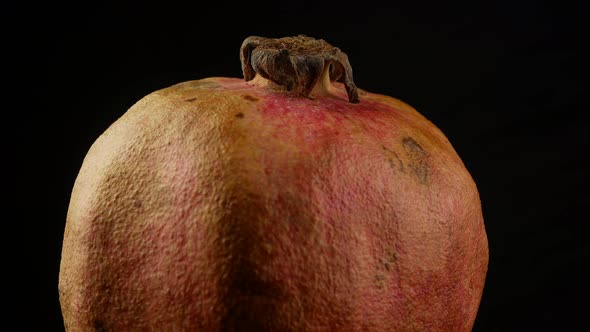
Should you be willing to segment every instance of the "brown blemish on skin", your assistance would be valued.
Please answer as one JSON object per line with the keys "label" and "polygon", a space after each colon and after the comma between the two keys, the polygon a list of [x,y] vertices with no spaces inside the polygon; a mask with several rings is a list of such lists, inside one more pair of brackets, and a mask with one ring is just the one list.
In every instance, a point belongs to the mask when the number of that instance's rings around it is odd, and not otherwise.
{"label": "brown blemish on skin", "polygon": [[402,141],[402,145],[404,152],[404,158],[401,158],[396,151],[381,144],[382,149],[385,151],[385,156],[391,168],[396,171],[403,173],[407,171],[417,179],[422,184],[428,185],[429,181],[429,176],[428,178],[429,169],[426,160],[428,153],[424,150],[420,144],[410,137],[405,137]]}
{"label": "brown blemish on skin", "polygon": [[391,267],[397,260],[397,256],[395,252],[391,250],[390,250],[387,256],[381,259],[381,262],[384,268],[388,271],[390,271]]}
{"label": "brown blemish on skin", "polygon": [[382,144],[382,149],[386,152],[387,156],[387,160],[390,165],[392,169],[397,170],[402,173],[406,172],[405,171],[404,165],[398,154],[394,151],[389,149],[383,145]]}
{"label": "brown blemish on skin", "polygon": [[247,95],[243,95],[242,97],[247,100],[253,102],[257,102],[259,99],[253,96],[246,94]]}
{"label": "brown blemish on skin", "polygon": [[408,165],[411,171],[417,178],[422,184],[428,184],[428,174],[429,170],[426,161],[427,154],[420,144],[410,137],[405,137],[402,141],[402,145],[404,149],[409,160]]}
{"label": "brown blemish on skin", "polygon": [[402,141],[403,147],[410,151],[415,152],[423,156],[426,154],[423,148],[411,137],[405,137]]}
{"label": "brown blemish on skin", "polygon": [[236,118],[240,118],[240,119],[245,117],[244,113],[242,112],[240,112],[236,114],[235,115]]}
{"label": "brown blemish on skin", "polygon": [[[378,261],[379,263],[377,267],[377,271],[375,275],[375,281],[378,288],[383,288],[386,277],[392,270],[393,266],[397,261],[397,255],[393,250],[389,250],[385,257],[381,257]],[[397,272],[399,275],[399,270]]]}
{"label": "brown blemish on skin", "polygon": [[382,273],[377,273],[375,276],[375,280],[376,286],[380,289],[382,289],[384,287],[384,283],[385,277]]}
{"label": "brown blemish on skin", "polygon": [[198,98],[194,97],[192,98],[185,99],[185,101],[190,102],[192,102],[196,100]]}

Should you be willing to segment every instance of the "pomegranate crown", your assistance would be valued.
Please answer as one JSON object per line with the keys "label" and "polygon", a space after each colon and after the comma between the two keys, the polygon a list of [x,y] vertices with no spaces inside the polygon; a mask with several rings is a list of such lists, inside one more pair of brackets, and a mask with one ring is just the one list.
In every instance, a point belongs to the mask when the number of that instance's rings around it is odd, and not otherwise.
{"label": "pomegranate crown", "polygon": [[290,91],[294,90],[298,94],[308,97],[325,70],[329,71],[330,81],[338,81],[344,83],[350,103],[359,103],[359,98],[357,88],[354,84],[352,70],[347,55],[338,48],[331,45],[322,39],[317,39],[303,35],[275,39],[253,36],[246,38],[242,44],[240,52],[240,57],[244,79],[248,81],[252,80],[257,74],[279,85],[283,86]]}

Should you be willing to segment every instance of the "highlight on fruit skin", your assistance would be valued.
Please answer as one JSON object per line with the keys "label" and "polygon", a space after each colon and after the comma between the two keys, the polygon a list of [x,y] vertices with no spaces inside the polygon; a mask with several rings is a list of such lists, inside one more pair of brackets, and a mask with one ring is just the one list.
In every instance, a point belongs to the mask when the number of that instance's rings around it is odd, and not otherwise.
{"label": "highlight on fruit skin", "polygon": [[274,39],[247,37],[239,52],[245,79],[215,77],[180,83],[144,96],[95,141],[85,158],[72,191],[65,230],[59,276],[59,293],[66,331],[78,331],[471,331],[485,283],[488,261],[488,245],[477,186],[443,132],[411,107],[397,99],[358,89],[352,79],[352,70],[345,54],[326,42],[303,36]]}

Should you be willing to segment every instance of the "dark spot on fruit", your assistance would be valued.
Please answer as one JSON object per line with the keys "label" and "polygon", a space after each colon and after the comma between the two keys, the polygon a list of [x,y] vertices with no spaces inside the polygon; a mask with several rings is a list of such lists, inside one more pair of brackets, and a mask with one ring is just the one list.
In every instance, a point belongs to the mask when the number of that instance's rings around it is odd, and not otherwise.
{"label": "dark spot on fruit", "polygon": [[142,203],[141,200],[138,199],[134,201],[134,207],[138,209],[142,207]]}
{"label": "dark spot on fruit", "polygon": [[[385,256],[380,257],[376,266],[375,281],[378,288],[383,288],[385,281],[387,277],[392,275],[392,273],[399,275],[399,267],[396,265],[397,261],[397,256],[394,250],[390,248]],[[397,272],[393,271],[394,267]]]}
{"label": "dark spot on fruit", "polygon": [[236,118],[240,118],[240,119],[245,117],[244,113],[242,112],[240,112],[236,114],[235,115]]}
{"label": "dark spot on fruit", "polygon": [[395,253],[396,252],[390,251],[387,256],[380,259],[380,262],[385,269],[385,270],[390,271],[391,268],[393,264],[397,261],[397,257]]}
{"label": "dark spot on fruit", "polygon": [[278,283],[265,279],[250,262],[241,261],[234,271],[233,280],[231,285],[236,294],[242,296],[246,296],[263,297],[279,299],[284,296],[284,292]]}
{"label": "dark spot on fruit", "polygon": [[408,163],[410,170],[422,184],[428,184],[428,175],[429,171],[428,166],[426,162],[427,154],[426,152],[417,141],[410,137],[405,137],[402,141],[402,145],[404,149],[409,160]]}
{"label": "dark spot on fruit", "polygon": [[242,97],[247,100],[253,102],[257,102],[259,99],[253,96],[249,95],[245,94],[247,95],[243,95]]}
{"label": "dark spot on fruit", "polygon": [[389,270],[392,264],[396,263],[397,259],[397,256],[395,252],[391,251],[390,251],[388,256],[387,257],[386,266],[387,270]]}
{"label": "dark spot on fruit", "polygon": [[103,321],[99,319],[95,319],[93,322],[93,324],[95,331],[100,332],[106,331],[105,325]]}
{"label": "dark spot on fruit", "polygon": [[192,102],[196,100],[198,98],[194,97],[193,98],[185,99],[185,101],[190,102]]}
{"label": "dark spot on fruit", "polygon": [[385,277],[383,274],[379,273],[375,275],[375,280],[376,286],[380,289],[382,289],[384,287]]}

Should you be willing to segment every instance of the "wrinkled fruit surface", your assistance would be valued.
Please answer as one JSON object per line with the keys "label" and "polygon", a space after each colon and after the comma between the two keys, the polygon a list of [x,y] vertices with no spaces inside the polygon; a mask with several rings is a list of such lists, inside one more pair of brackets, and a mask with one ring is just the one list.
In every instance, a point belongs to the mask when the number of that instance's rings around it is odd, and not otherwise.
{"label": "wrinkled fruit surface", "polygon": [[139,101],[95,142],[83,163],[72,194],[63,246],[59,291],[66,328],[71,331],[96,330],[305,331],[470,331],[476,315],[487,271],[488,249],[478,192],[472,179],[443,133],[409,106],[395,99],[361,91],[361,104],[349,104],[343,86],[336,85],[340,97],[303,98],[263,89],[238,79],[212,78],[179,84],[153,93]]}

